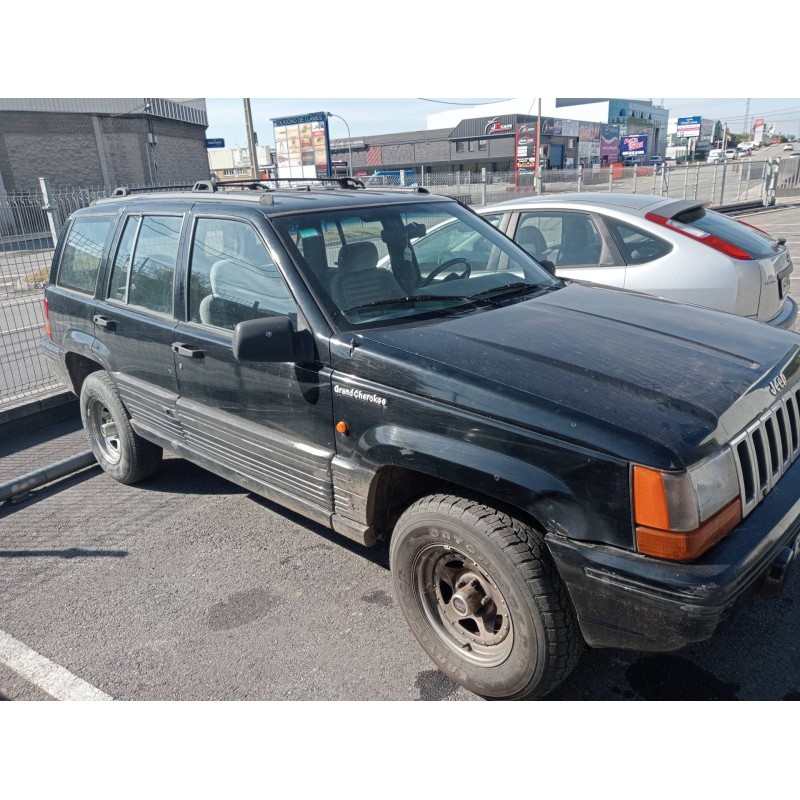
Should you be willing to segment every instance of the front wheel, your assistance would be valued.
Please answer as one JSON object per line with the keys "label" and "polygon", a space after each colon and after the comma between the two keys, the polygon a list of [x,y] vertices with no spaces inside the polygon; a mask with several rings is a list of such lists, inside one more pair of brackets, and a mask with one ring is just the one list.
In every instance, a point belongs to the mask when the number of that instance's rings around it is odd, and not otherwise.
{"label": "front wheel", "polygon": [[157,471],[162,459],[163,449],[142,438],[132,429],[129,416],[108,373],[103,371],[89,373],[84,382],[80,394],[80,408],[82,420],[90,447],[104,471],[123,484],[133,484],[145,479]]}
{"label": "front wheel", "polygon": [[530,526],[488,506],[463,497],[438,495],[417,500],[399,519],[391,539],[390,562],[397,600],[415,637],[437,666],[456,682],[480,696],[499,699],[531,699],[544,696],[562,682],[576,665],[583,643],[567,593],[556,572],[539,533]]}

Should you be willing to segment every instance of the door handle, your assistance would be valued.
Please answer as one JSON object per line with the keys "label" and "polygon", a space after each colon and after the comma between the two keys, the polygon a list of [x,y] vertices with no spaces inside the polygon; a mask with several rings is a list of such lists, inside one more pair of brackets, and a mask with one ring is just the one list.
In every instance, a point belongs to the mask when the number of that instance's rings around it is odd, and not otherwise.
{"label": "door handle", "polygon": [[112,331],[116,330],[116,321],[112,319],[102,315],[93,315],[93,322],[97,325],[108,330]]}
{"label": "door handle", "polygon": [[172,350],[179,355],[188,357],[194,359],[199,359],[204,357],[204,351],[194,346],[178,342],[172,344]]}

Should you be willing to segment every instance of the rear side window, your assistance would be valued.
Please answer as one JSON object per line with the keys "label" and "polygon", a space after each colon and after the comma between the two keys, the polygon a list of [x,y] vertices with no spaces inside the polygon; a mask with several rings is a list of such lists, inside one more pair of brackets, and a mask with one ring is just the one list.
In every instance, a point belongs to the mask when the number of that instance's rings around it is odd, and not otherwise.
{"label": "rear side window", "polygon": [[753,259],[758,259],[775,256],[778,249],[776,242],[766,235],[749,226],[740,223],[722,214],[702,208],[695,208],[686,211],[674,217],[676,221],[716,236],[743,250]]}
{"label": "rear side window", "polygon": [[183,218],[175,216],[131,216],[127,221],[114,261],[109,292],[109,298],[167,315],[173,315],[173,284],[178,252],[180,234]]}
{"label": "rear side window", "polygon": [[75,220],[70,229],[61,258],[57,283],[61,286],[90,294],[94,294],[97,277],[102,258],[104,244],[113,221],[113,217],[88,217]]}
{"label": "rear side window", "polygon": [[671,244],[640,229],[612,218],[604,217],[605,222],[622,254],[627,264],[634,265],[647,263],[667,255],[673,249]]}

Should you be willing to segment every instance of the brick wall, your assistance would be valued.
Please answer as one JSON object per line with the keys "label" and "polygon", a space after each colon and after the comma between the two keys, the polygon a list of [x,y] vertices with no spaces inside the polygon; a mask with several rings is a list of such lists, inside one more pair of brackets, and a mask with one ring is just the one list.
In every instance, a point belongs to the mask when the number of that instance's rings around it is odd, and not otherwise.
{"label": "brick wall", "polygon": [[7,192],[37,189],[40,175],[49,178],[53,186],[87,187],[104,185],[103,164],[110,187],[149,184],[154,165],[153,181],[160,183],[190,183],[210,175],[203,126],[151,117],[150,124],[158,140],[149,155],[147,142],[148,122],[144,117],[124,117],[96,116],[97,131],[91,115],[35,112],[0,112],[0,173]]}

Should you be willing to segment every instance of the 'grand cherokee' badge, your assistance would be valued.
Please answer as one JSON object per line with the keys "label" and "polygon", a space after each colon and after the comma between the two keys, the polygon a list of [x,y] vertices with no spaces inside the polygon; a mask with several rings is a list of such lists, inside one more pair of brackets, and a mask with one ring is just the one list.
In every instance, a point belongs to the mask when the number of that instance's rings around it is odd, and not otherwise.
{"label": "'grand cherokee' badge", "polygon": [[386,398],[374,393],[364,392],[356,388],[334,385],[334,393],[350,397],[357,400],[384,407],[387,405],[388,401]]}

